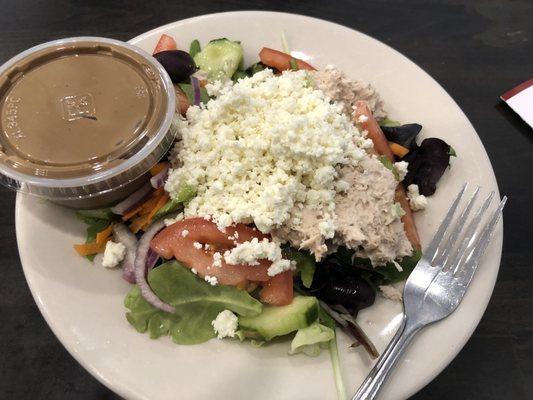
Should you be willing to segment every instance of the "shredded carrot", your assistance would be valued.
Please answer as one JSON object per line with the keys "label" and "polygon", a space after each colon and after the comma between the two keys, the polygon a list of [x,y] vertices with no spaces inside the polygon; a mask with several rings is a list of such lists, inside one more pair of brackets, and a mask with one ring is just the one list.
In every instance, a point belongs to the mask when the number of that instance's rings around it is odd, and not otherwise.
{"label": "shredded carrot", "polygon": [[152,222],[153,218],[159,209],[164,206],[167,202],[169,198],[169,196],[167,193],[163,193],[157,200],[156,204],[152,207],[148,214],[144,214],[148,216],[148,217],[144,224],[141,228],[141,230],[145,230],[149,227]]}
{"label": "shredded carrot", "polygon": [[389,142],[389,146],[393,154],[401,158],[405,156],[409,151],[409,149],[403,146],[393,142]]}
{"label": "shredded carrot", "polygon": [[314,67],[302,60],[292,57],[292,55],[288,54],[269,48],[264,47],[260,52],[259,57],[262,63],[268,66],[273,67],[280,71],[291,70],[294,64],[300,70],[316,70]]}
{"label": "shredded carrot", "polygon": [[[366,130],[368,136],[373,142],[375,151],[379,154],[387,157],[392,162],[394,162],[394,156],[387,140],[378,123],[375,119],[366,102],[358,100],[355,104],[355,112],[353,117],[358,127],[362,130]],[[420,241],[413,216],[405,192],[404,185],[400,182],[397,187],[395,197],[396,201],[400,203],[405,213],[402,220],[407,238],[409,239],[414,248],[421,249]],[[360,118],[363,114],[366,118],[362,120]]]}
{"label": "shredded carrot", "polygon": [[144,215],[149,214],[149,213],[154,206],[156,205],[158,200],[161,195],[156,196],[152,197],[143,204],[142,205],[140,212],[139,210],[139,215]]}
{"label": "shredded carrot", "polygon": [[127,221],[136,215],[141,211],[142,207],[143,204],[142,204],[135,208],[123,215],[122,219],[123,221]]}
{"label": "shredded carrot", "polygon": [[101,244],[106,243],[106,242],[110,237],[113,231],[113,224],[109,224],[109,226],[103,230],[97,233],[95,242],[99,244]]}
{"label": "shredded carrot", "polygon": [[157,203],[157,199],[164,193],[164,189],[165,188],[161,187],[152,192],[148,198],[144,202],[128,212],[122,216],[122,220],[127,221],[131,219],[137,215],[143,215],[148,213],[153,207]]}
{"label": "shredded carrot", "polygon": [[164,194],[165,193],[163,188],[161,187],[153,192],[149,199],[144,203],[143,202],[142,207],[139,213],[140,215],[144,215],[150,213],[150,212],[156,205],[159,200]]}
{"label": "shredded carrot", "polygon": [[108,237],[104,242],[100,243],[96,242],[84,244],[78,244],[74,245],[74,248],[78,253],[82,257],[94,254],[103,252],[105,249],[107,241],[111,238]]}
{"label": "shredded carrot", "polygon": [[150,215],[146,214],[145,215],[139,216],[134,219],[133,220],[129,227],[132,232],[135,233],[139,232],[139,231],[149,223],[149,216]]}
{"label": "shredded carrot", "polygon": [[162,171],[166,168],[170,166],[170,163],[168,162],[161,162],[156,164],[150,169],[150,172],[153,177]]}
{"label": "shredded carrot", "polygon": [[160,208],[167,202],[169,197],[167,193],[165,192],[163,186],[154,191],[145,202],[127,214],[123,216],[123,220],[128,220],[132,218],[132,222],[130,225],[130,229],[133,233],[137,233],[138,231],[146,229],[150,224],[153,217]]}
{"label": "shredded carrot", "polygon": [[167,193],[163,193],[163,194],[158,200],[155,206],[150,212],[148,215],[149,215],[149,222],[151,222],[156,213],[167,203],[169,199],[169,195]]}

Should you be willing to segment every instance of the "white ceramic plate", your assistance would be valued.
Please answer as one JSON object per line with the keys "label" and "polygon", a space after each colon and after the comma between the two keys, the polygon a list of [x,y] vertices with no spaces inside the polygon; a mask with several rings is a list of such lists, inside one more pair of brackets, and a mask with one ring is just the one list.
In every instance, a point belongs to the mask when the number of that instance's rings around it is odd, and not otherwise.
{"label": "white ceramic plate", "polygon": [[[334,399],[336,395],[329,358],[326,352],[317,358],[287,355],[288,343],[278,344],[259,349],[229,341],[214,340],[198,346],[176,346],[167,338],[152,340],[138,333],[125,321],[122,301],[130,286],[120,278],[120,272],[97,268],[75,254],[72,244],[83,240],[84,226],[75,220],[73,212],[20,194],[17,199],[16,224],[21,261],[31,290],[42,313],[53,331],[71,354],[91,373],[104,384],[124,397],[132,399]],[[442,179],[437,192],[424,212],[418,213],[417,220],[423,243],[427,243],[460,185],[465,181],[481,185],[484,191],[498,189],[489,159],[473,127],[453,100],[430,76],[398,52],[359,32],[325,21],[296,15],[265,12],[234,12],[204,16],[175,22],[144,34],[130,41],[150,52],[163,32],[175,37],[180,47],[186,48],[193,38],[205,43],[213,38],[226,37],[242,41],[248,63],[254,62],[262,46],[281,48],[280,35],[283,30],[295,55],[304,58],[318,68],[333,63],[353,77],[374,83],[384,99],[391,118],[407,122],[420,122],[424,127],[423,136],[442,137],[456,149],[458,156]],[[502,230],[501,224],[467,296],[457,311],[449,318],[428,328],[417,337],[389,381],[383,394],[385,399],[405,399],[433,379],[457,354],[478,324],[490,297],[497,274],[501,255]],[[360,313],[359,321],[381,351],[398,327],[400,305],[379,298],[374,306]],[[372,362],[361,348],[349,349],[347,337],[340,335],[340,354],[348,391],[353,393],[371,368]]]}

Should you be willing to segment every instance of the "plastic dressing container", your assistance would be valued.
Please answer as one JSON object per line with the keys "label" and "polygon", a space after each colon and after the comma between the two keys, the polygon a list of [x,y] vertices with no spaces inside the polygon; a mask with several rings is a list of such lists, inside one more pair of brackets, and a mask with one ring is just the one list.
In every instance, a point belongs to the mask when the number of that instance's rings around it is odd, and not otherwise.
{"label": "plastic dressing container", "polygon": [[175,96],[171,80],[163,68],[152,56],[133,46],[116,40],[92,37],[80,37],[59,40],[36,46],[16,56],[0,67],[0,178],[3,184],[20,192],[43,197],[60,204],[76,208],[93,208],[117,202],[141,186],[145,181],[148,170],[164,156],[173,142],[175,133],[171,126],[175,111]]}

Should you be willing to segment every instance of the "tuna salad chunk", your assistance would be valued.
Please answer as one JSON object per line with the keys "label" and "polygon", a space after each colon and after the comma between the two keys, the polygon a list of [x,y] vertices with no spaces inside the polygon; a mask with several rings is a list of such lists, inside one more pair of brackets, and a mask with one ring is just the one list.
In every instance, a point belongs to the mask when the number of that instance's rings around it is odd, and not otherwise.
{"label": "tuna salad chunk", "polygon": [[335,198],[335,233],[332,240],[327,240],[319,228],[323,218],[318,210],[296,207],[287,223],[272,233],[278,241],[289,242],[293,247],[309,250],[318,261],[341,245],[355,250],[357,256],[370,259],[375,267],[411,254],[412,247],[405,234],[401,220],[402,210],[399,204],[395,202],[394,197],[397,182],[390,170],[386,169],[376,157],[367,156],[356,166],[343,166],[339,180],[346,186],[346,190],[339,190]]}
{"label": "tuna salad chunk", "polygon": [[365,82],[358,80],[352,80],[346,76],[346,74],[332,66],[328,66],[323,70],[310,72],[316,87],[321,90],[332,100],[341,104],[343,108],[344,113],[350,116],[353,114],[353,108],[356,101],[362,100],[366,101],[373,114],[376,119],[380,120],[386,118],[383,102],[373,86]]}
{"label": "tuna salad chunk", "polygon": [[356,256],[370,259],[375,266],[412,254],[412,247],[406,236],[401,218],[403,211],[400,205],[395,202],[395,189],[398,183],[390,170],[386,169],[376,157],[367,157],[356,167],[345,166],[342,170],[342,179],[350,183],[350,189],[345,193],[337,194],[335,201],[336,205],[336,232],[334,241],[356,250]]}

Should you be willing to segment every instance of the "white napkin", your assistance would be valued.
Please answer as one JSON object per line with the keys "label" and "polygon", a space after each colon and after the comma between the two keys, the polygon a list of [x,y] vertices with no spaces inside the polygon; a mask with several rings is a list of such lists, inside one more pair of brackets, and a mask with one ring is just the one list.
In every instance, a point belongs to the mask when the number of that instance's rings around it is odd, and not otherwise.
{"label": "white napkin", "polygon": [[501,95],[500,98],[504,101],[527,123],[533,128],[533,78],[532,78]]}

